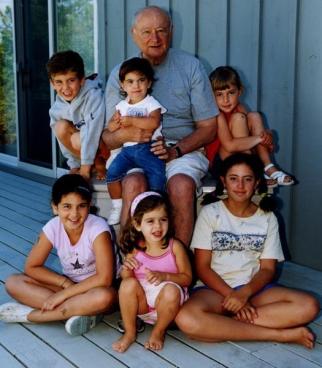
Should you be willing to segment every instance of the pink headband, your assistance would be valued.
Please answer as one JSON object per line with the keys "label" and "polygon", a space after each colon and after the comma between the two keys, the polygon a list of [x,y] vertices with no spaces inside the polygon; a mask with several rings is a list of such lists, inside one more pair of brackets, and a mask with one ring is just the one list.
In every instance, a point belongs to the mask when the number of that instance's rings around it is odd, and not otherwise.
{"label": "pink headband", "polygon": [[156,196],[160,197],[162,196],[158,193],[153,191],[147,191],[142,193],[141,193],[135,197],[133,201],[132,202],[130,210],[131,217],[133,217],[135,211],[139,203],[145,198],[149,196]]}

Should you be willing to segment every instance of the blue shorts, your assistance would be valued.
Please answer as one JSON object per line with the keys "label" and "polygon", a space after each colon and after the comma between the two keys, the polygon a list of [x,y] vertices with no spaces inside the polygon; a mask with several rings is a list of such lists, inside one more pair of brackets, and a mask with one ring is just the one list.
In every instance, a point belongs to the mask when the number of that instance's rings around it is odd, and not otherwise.
{"label": "blue shorts", "polygon": [[[260,293],[273,287],[279,286],[281,286],[277,284],[279,283],[274,282],[266,284],[263,288],[253,295],[251,296],[253,297],[259,295]],[[205,285],[200,285],[202,286],[197,286],[192,289],[190,293],[190,295],[191,295],[200,290],[212,290],[212,289]],[[237,286],[232,289],[237,290],[238,290],[242,288],[245,284],[243,284],[238,286]]]}

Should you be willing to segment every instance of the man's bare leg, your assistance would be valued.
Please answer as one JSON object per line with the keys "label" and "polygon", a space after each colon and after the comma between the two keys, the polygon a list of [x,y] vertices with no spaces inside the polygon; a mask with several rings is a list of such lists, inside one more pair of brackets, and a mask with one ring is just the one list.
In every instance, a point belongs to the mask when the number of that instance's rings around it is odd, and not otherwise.
{"label": "man's bare leg", "polygon": [[135,197],[139,194],[147,190],[147,183],[143,173],[136,172],[128,175],[123,179],[122,184],[122,195],[123,203],[121,217],[121,226],[124,226],[129,216],[129,210],[132,202]]}
{"label": "man's bare leg", "polygon": [[168,181],[167,186],[169,197],[170,202],[173,208],[173,217],[175,232],[175,236],[187,247],[189,247],[192,236],[194,223],[195,192],[196,188],[195,183],[192,178],[184,174],[178,174],[171,177]]}

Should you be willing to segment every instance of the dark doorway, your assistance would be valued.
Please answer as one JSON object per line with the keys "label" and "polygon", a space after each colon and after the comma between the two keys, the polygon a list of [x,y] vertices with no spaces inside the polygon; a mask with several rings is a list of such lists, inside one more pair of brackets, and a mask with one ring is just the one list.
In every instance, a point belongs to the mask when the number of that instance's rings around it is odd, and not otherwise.
{"label": "dark doorway", "polygon": [[52,168],[51,131],[49,125],[50,90],[45,68],[49,55],[48,18],[48,10],[47,1],[41,0],[20,0],[15,2],[16,57],[17,61],[17,74],[18,108],[20,161],[48,168]]}

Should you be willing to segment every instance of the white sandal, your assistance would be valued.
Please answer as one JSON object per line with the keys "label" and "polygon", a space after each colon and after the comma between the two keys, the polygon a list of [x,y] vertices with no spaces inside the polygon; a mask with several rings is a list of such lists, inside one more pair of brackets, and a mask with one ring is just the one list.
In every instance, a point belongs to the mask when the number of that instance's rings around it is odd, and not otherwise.
{"label": "white sandal", "polygon": [[267,187],[270,188],[274,188],[278,187],[278,183],[277,181],[266,174],[264,174],[264,179],[265,177]]}
{"label": "white sandal", "polygon": [[[270,175],[265,174],[265,179],[270,179],[268,178],[275,180],[277,183],[277,185],[284,186],[289,186],[294,184],[295,182],[291,176],[280,170],[274,172]],[[272,162],[264,167],[264,171],[266,172],[269,169],[275,166]],[[286,179],[288,177],[292,180],[288,181],[285,181],[285,177]]]}

